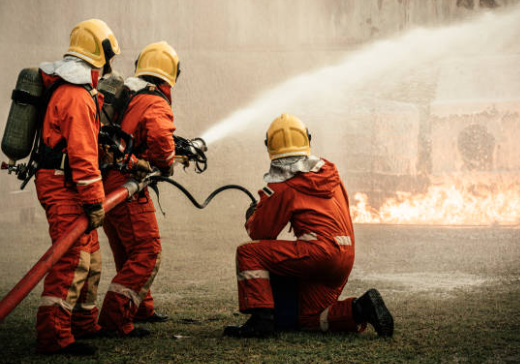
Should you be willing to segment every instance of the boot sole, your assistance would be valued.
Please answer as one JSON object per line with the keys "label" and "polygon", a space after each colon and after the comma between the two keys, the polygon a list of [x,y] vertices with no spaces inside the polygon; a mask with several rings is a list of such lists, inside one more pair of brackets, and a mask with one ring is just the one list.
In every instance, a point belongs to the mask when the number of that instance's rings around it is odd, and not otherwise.
{"label": "boot sole", "polygon": [[374,311],[371,316],[369,321],[372,325],[379,336],[390,337],[393,335],[394,327],[394,323],[393,318],[390,312],[387,308],[379,292],[375,289],[370,289],[367,294],[372,304]]}

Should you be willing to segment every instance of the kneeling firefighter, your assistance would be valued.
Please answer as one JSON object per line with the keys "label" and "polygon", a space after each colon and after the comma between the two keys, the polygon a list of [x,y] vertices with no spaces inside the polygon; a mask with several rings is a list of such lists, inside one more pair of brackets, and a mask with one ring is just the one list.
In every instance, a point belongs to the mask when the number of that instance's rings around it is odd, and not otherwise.
{"label": "kneeling firefighter", "polygon": [[[239,303],[240,312],[252,315],[243,326],[227,326],[223,334],[236,337],[262,337],[272,335],[278,328],[287,328],[295,317],[296,324],[292,328],[320,329],[324,331],[361,332],[369,322],[381,336],[391,336],[393,332],[393,319],[377,290],[371,289],[359,298],[352,297],[338,301],[353,266],[355,241],[347,193],[334,164],[326,160],[310,155],[310,136],[304,124],[297,117],[287,114],[283,114],[273,121],[267,132],[266,144],[271,161],[270,171],[263,177],[268,185],[259,191],[260,201],[249,208],[246,214],[246,229],[252,240],[237,247],[236,257]],[[296,241],[276,240],[279,234],[289,221],[296,236]]]}
{"label": "kneeling firefighter", "polygon": [[61,234],[77,217],[86,212],[90,220],[89,233],[83,234],[51,269],[45,278],[43,291],[37,317],[37,351],[43,353],[65,353],[79,355],[90,355],[95,353],[95,347],[74,341],[78,338],[95,334],[100,328],[97,322],[96,298],[101,269],[101,258],[96,228],[102,224],[104,217],[103,203],[104,193],[98,161],[99,108],[104,100],[95,88],[101,72],[109,72],[111,58],[120,52],[116,38],[110,28],[102,20],[92,19],[81,22],[73,28],[70,38],[70,45],[63,60],[52,63],[41,63],[40,71],[44,87],[44,99],[47,103],[39,141],[39,152],[35,181],[38,198],[45,211],[49,224],[49,232],[53,242],[60,238]]}
{"label": "kneeling firefighter", "polygon": [[[154,205],[146,188],[142,193],[119,205],[107,214],[103,228],[109,240],[116,266],[117,273],[110,285],[100,313],[99,322],[106,332],[119,336],[142,337],[151,334],[147,329],[134,327],[134,321],[158,322],[168,320],[167,316],[155,312],[153,299],[149,290],[158,271],[161,259],[161,245]],[[146,46],[140,54],[136,62],[135,76],[127,79],[125,85],[128,98],[117,119],[122,131],[134,136],[134,154],[139,158],[133,168],[145,173],[151,171],[151,167],[157,167],[165,177],[172,175],[175,155],[175,146],[173,135],[175,129],[171,104],[171,90],[175,83],[179,74],[179,59],[173,48],[163,41]],[[115,169],[110,169],[104,181],[104,186],[107,193],[124,183],[132,176]]]}

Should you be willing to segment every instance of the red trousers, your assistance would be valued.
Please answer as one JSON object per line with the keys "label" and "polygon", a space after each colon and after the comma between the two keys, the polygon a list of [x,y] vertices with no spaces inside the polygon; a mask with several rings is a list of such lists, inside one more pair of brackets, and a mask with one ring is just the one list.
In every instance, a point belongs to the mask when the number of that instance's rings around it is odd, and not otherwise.
{"label": "red trousers", "polygon": [[338,299],[347,281],[353,265],[354,257],[354,250],[352,246],[346,245],[337,245],[333,240],[327,241],[305,241],[261,240],[245,243],[237,248],[237,271],[239,302],[240,311],[246,313],[255,308],[264,308],[275,309],[273,295],[269,277],[271,273],[280,276],[296,277],[298,281],[298,304],[299,308],[298,319],[301,327],[311,329],[320,328],[324,331],[361,331],[365,328],[358,326],[354,321],[352,313],[352,305],[353,297],[338,302]]}
{"label": "red trousers", "polygon": [[[74,243],[70,249],[52,268],[45,277],[43,291],[37,317],[37,352],[54,352],[74,342],[75,338],[91,333],[97,332],[100,328],[97,324],[97,318],[98,310],[96,306],[97,291],[101,272],[101,258],[97,233],[93,231],[89,234],[84,234]],[[61,181],[61,195],[69,195],[70,199],[54,201],[44,204],[49,225],[49,231],[53,244],[77,217],[85,213],[74,191],[63,188],[63,181]],[[45,194],[50,192],[43,187],[37,189],[41,202],[45,201]],[[55,193],[54,198],[59,195]]]}
{"label": "red trousers", "polygon": [[[140,196],[136,196],[130,201],[123,202],[107,214],[103,227],[110,243],[114,258],[117,273],[110,285],[104,300],[99,319],[99,324],[104,328],[126,334],[133,330],[133,322],[138,314],[145,318],[154,313],[153,300],[149,290],[158,271],[161,257],[161,248],[159,231],[155,213],[155,209],[147,190]],[[111,190],[105,185],[106,191]]]}

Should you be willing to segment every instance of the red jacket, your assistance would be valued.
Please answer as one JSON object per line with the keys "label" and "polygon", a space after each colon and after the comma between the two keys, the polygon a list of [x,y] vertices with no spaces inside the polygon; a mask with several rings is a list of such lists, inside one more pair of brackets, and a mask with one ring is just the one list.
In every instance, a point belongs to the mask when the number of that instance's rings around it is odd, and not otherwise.
{"label": "red jacket", "polygon": [[[161,168],[167,168],[174,162],[175,152],[175,145],[173,139],[173,134],[175,130],[174,119],[173,113],[170,105],[165,99],[158,95],[148,94],[139,94],[134,97],[126,110],[121,122],[121,126],[122,130],[134,136],[134,150],[139,151],[137,157],[146,159],[154,166]],[[115,170],[111,170],[106,177],[104,182],[107,193],[125,183],[128,177]],[[171,103],[171,87],[165,87],[161,89]]]}
{"label": "red jacket", "polygon": [[[83,86],[66,83],[56,89],[50,99],[44,119],[42,133],[43,142],[53,149],[62,139],[66,139],[66,146],[63,150],[68,156],[70,167],[72,171],[72,179],[78,192],[81,203],[86,204],[100,203],[104,201],[104,191],[98,163],[98,135],[100,126],[95,103],[91,95]],[[60,183],[63,188],[63,177],[56,174],[54,170],[43,169],[38,171],[36,178],[36,182],[40,191],[39,195],[45,200],[44,204],[60,197],[55,195]],[[41,72],[44,84],[47,89],[58,77]],[[92,86],[96,87],[98,71],[92,70],[93,82]],[[99,107],[102,108],[103,96],[98,92],[98,99]]]}
{"label": "red jacket", "polygon": [[318,238],[329,240],[338,237],[349,237],[353,246],[354,242],[354,234],[349,209],[348,195],[336,169],[335,165],[323,159],[325,163],[318,172],[301,173],[284,182],[276,183],[269,183],[266,188],[259,191],[260,199],[256,210],[246,223],[246,228],[251,238],[255,240],[270,239],[276,239],[279,234],[289,221],[297,238],[307,234],[316,234]]}
{"label": "red jacket", "polygon": [[[121,126],[122,130],[134,136],[134,147],[139,151],[139,147],[146,143],[146,147],[144,151],[139,154],[139,158],[143,158],[149,161],[151,164],[160,168],[167,168],[174,162],[175,152],[175,145],[173,139],[173,134],[175,130],[174,119],[173,113],[170,104],[163,98],[157,95],[145,94],[141,94],[134,97],[130,103],[121,122]],[[171,103],[170,87],[160,88]]]}

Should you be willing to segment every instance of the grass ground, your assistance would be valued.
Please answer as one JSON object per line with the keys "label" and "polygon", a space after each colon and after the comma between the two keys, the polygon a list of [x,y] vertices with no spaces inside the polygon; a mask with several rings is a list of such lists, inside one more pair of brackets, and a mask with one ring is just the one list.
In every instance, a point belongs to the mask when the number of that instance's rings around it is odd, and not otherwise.
{"label": "grass ground", "polygon": [[[34,354],[35,318],[41,287],[37,287],[19,307],[0,324],[0,363],[298,363],[520,363],[520,229],[504,228],[448,228],[381,226],[356,226],[357,239],[356,262],[344,295],[358,295],[371,287],[379,288],[396,320],[395,336],[391,339],[379,339],[371,328],[362,334],[283,333],[279,337],[265,340],[240,340],[221,337],[225,324],[241,323],[245,320],[237,311],[236,286],[234,275],[234,247],[246,237],[237,227],[218,232],[199,227],[177,231],[163,222],[164,260],[153,290],[158,310],[171,315],[172,321],[151,326],[152,336],[145,339],[92,340],[100,352],[97,357],[88,359],[44,357]],[[5,232],[0,239],[0,296],[4,295],[43,253],[48,246],[45,222],[38,222],[23,233],[2,227]],[[106,240],[102,237],[104,268],[100,293],[105,292],[114,270]]]}

